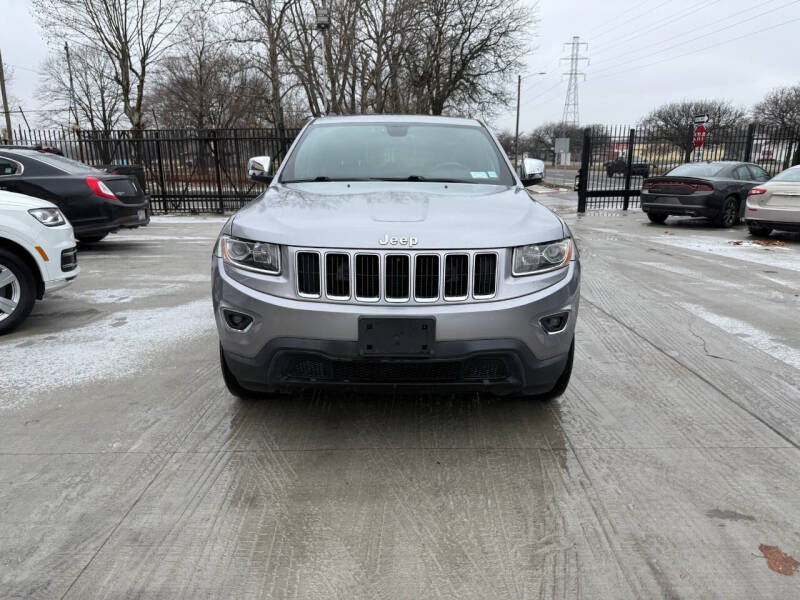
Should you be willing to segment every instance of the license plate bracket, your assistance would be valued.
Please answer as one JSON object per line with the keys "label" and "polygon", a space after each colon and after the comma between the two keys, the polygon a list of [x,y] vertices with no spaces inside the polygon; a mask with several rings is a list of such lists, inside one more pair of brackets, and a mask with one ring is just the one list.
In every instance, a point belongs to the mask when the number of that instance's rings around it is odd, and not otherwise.
{"label": "license plate bracket", "polygon": [[364,356],[429,356],[435,339],[435,319],[429,318],[374,318],[360,317],[358,324],[359,331],[358,340],[360,354]]}

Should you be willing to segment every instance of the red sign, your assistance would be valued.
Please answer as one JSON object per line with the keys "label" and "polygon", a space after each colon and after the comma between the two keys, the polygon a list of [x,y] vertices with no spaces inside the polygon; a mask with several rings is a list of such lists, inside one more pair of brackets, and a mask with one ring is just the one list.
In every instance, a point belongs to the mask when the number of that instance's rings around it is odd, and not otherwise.
{"label": "red sign", "polygon": [[694,145],[697,149],[701,148],[704,144],[706,137],[707,132],[706,128],[702,123],[696,127],[693,139]]}

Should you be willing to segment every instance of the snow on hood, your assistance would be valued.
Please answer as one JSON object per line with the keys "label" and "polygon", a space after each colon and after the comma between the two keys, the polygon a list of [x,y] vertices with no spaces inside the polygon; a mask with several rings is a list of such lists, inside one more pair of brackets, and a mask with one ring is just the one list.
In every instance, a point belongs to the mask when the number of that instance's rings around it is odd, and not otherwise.
{"label": "snow on hood", "polygon": [[488,185],[411,182],[331,182],[271,186],[266,193],[240,211],[233,219],[232,234],[243,238],[297,246],[344,248],[380,248],[379,240],[386,237],[415,238],[418,242],[414,249],[479,248],[499,248],[560,239],[566,235],[561,220],[548,209],[532,199],[526,191],[518,188]]}

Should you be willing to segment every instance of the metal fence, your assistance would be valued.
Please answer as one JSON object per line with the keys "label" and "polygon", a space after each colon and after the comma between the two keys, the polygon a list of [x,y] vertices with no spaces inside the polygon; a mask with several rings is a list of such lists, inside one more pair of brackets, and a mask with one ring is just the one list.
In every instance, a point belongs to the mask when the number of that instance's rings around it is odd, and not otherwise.
{"label": "metal fence", "polygon": [[14,144],[52,147],[72,158],[93,166],[121,165],[126,166],[137,165],[143,168],[143,180],[154,212],[198,213],[203,212],[224,212],[238,209],[261,192],[264,187],[249,180],[246,173],[247,160],[253,156],[268,155],[280,161],[298,133],[299,129],[271,129],[181,130],[147,130],[136,132],[125,130],[103,131],[39,130],[22,130],[14,133]]}
{"label": "metal fence", "polygon": [[708,131],[701,148],[696,148],[694,143],[695,125],[688,127],[683,131],[668,131],[661,128],[616,126],[587,128],[584,133],[578,182],[578,212],[585,212],[587,208],[622,209],[638,206],[642,181],[647,176],[662,175],[679,164],[692,161],[731,160],[757,163],[772,175],[794,164],[800,163],[800,136],[798,132],[756,124],[741,127],[716,128],[712,125],[707,126]]}

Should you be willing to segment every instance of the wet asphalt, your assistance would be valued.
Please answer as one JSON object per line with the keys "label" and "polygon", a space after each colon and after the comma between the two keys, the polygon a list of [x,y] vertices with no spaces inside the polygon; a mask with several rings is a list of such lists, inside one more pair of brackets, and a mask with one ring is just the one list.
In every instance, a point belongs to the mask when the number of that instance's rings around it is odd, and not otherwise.
{"label": "wet asphalt", "polygon": [[229,396],[221,380],[210,300],[209,259],[221,218],[158,219],[147,228],[113,236],[80,252],[81,275],[74,285],[38,303],[28,323],[0,343],[0,598],[406,598],[499,599],[538,598],[800,598],[800,409],[800,235],[773,236],[779,245],[757,246],[743,228],[713,230],[700,220],[684,219],[654,227],[640,212],[599,212],[577,217],[573,194],[542,194],[541,199],[564,214],[577,237],[583,263],[582,301],[572,384],[562,397],[549,403],[466,396],[307,393],[279,400],[241,401]]}

